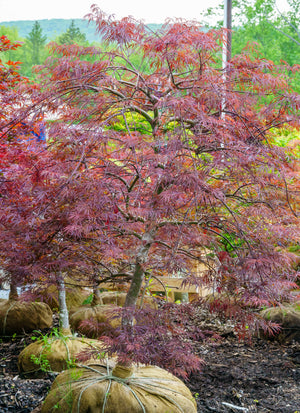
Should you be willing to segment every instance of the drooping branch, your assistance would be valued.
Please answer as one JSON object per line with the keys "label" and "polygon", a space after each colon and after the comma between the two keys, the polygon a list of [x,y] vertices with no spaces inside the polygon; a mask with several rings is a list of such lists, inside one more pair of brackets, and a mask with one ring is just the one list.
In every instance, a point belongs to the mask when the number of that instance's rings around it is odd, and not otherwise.
{"label": "drooping branch", "polygon": [[[293,30],[297,35],[299,38],[300,40],[300,33],[296,26],[279,10],[277,6],[276,5],[277,10],[279,13],[281,17]],[[300,46],[300,42],[296,40],[296,39],[285,32],[273,24],[273,22],[268,19],[267,16],[266,16],[268,23],[274,28],[282,34]]]}

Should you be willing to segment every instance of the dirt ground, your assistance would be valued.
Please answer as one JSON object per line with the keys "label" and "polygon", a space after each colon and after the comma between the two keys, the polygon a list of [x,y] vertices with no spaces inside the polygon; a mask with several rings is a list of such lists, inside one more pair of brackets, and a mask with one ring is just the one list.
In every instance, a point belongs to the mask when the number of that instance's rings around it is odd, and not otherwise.
{"label": "dirt ground", "polygon": [[[199,343],[198,348],[199,353],[206,363],[202,371],[191,376],[190,380],[186,383],[196,398],[199,413],[218,412],[266,413],[270,412],[281,413],[300,413],[300,343],[294,342],[288,345],[284,345],[274,342],[269,342],[256,338],[249,344],[240,342],[232,332],[227,330],[223,335],[223,339],[217,344],[212,345]],[[19,377],[17,366],[18,353],[28,344],[32,342],[30,335],[24,335],[7,340],[3,339],[0,344],[0,413],[8,412],[21,413],[33,412],[37,413],[54,379],[54,375],[48,374],[38,379]]]}

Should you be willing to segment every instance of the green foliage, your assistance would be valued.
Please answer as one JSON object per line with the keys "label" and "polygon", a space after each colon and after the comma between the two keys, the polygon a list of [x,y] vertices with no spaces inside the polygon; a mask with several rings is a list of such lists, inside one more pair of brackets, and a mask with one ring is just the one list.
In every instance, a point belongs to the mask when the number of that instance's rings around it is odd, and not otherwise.
{"label": "green foliage", "polygon": [[22,40],[21,36],[19,35],[18,28],[16,27],[11,27],[4,25],[0,25],[0,36],[6,35],[12,42],[14,42]]}
{"label": "green foliage", "polygon": [[[22,42],[23,39],[20,36],[16,27],[9,27],[1,24],[0,29],[0,36],[7,36],[10,41],[14,43],[15,42]],[[0,53],[0,59],[5,62],[9,60],[12,61],[22,61],[23,59],[23,48],[20,47],[15,50],[9,50]]]}
{"label": "green foliage", "polygon": [[35,356],[33,353],[30,358],[34,363],[35,364],[39,367],[42,372],[50,372],[51,370],[50,364],[46,356],[47,355],[41,354],[39,356]]}
{"label": "green foliage", "polygon": [[93,294],[91,294],[83,301],[82,305],[84,306],[85,305],[90,305],[92,303],[93,299]]}
{"label": "green foliage", "polygon": [[42,56],[44,53],[44,47],[46,43],[47,38],[43,33],[42,29],[38,21],[36,21],[33,26],[31,31],[26,38],[26,47],[28,50],[28,54],[30,58],[29,62],[33,65],[37,65],[41,63],[42,61]]}
{"label": "green foliage", "polygon": [[[297,28],[300,22],[300,0],[288,0],[290,7],[290,11],[285,13],[275,7],[275,0],[233,0],[232,5],[232,55],[238,54],[250,43],[254,43],[263,57],[273,61],[276,65],[285,60],[291,66],[299,63],[300,59],[300,45],[298,41]],[[224,7],[223,2],[215,9],[210,8],[204,13],[203,17],[204,21],[220,18],[215,27],[223,27],[223,11]],[[299,73],[293,73],[288,73],[292,87],[299,92]]]}
{"label": "green foliage", "polygon": [[295,253],[299,255],[300,255],[300,244],[295,244],[297,245],[293,245],[288,248],[288,251],[291,252]]}
{"label": "green foliage", "polygon": [[229,253],[231,253],[242,247],[245,241],[234,234],[232,234],[224,232],[224,233],[220,234],[222,235],[221,241],[220,241],[223,246],[224,250]]}
{"label": "green foliage", "polygon": [[9,50],[4,53],[0,53],[0,58],[6,61],[10,60],[12,61],[20,61],[20,74],[33,79],[32,68],[35,65],[43,63],[48,55],[48,53],[45,47],[47,38],[43,33],[40,23],[36,21],[31,30],[25,39],[20,36],[17,27],[13,27],[0,26],[0,36],[5,35],[13,42],[18,41],[23,45],[16,50]]}
{"label": "green foliage", "polygon": [[66,45],[77,44],[83,45],[87,44],[87,39],[85,34],[81,32],[81,31],[78,26],[75,25],[75,21],[73,20],[72,20],[70,25],[66,32],[62,33],[57,39],[58,44],[68,44]]}
{"label": "green foliage", "polygon": [[42,340],[46,344],[50,343],[49,342],[49,340],[51,340],[54,338],[58,338],[65,337],[60,333],[59,329],[54,327],[51,331],[51,332],[47,334],[43,334],[39,331],[34,331],[39,334],[37,335],[39,336],[32,336],[31,338],[33,341],[38,340]]}
{"label": "green foliage", "polygon": [[294,128],[284,128],[280,129],[277,129],[273,131],[273,137],[274,143],[278,146],[283,147],[287,147],[288,143],[294,140],[300,140],[300,132],[298,129]]}
{"label": "green foliage", "polygon": [[[47,38],[47,42],[52,41],[58,36],[63,33],[66,32],[72,21],[71,19],[46,19],[44,20],[39,20],[40,25]],[[93,22],[89,23],[85,20],[81,19],[74,19],[75,24],[80,30],[80,31],[86,35],[88,42],[92,42],[99,41],[99,36],[95,32],[95,25]],[[32,29],[32,20],[24,20],[20,21],[11,21],[3,23],[2,24],[11,29],[18,31],[20,37],[25,38]]]}
{"label": "green foliage", "polygon": [[131,112],[127,112],[122,115],[119,115],[114,118],[114,122],[110,129],[112,129],[116,131],[121,132],[127,133],[129,129],[131,131],[136,131],[142,134],[147,135],[151,134],[151,128],[149,124],[150,123],[146,121],[144,117],[136,113]]}
{"label": "green foliage", "polygon": [[286,127],[288,128],[284,128],[273,130],[271,130],[271,143],[277,146],[281,147],[286,148],[286,152],[289,157],[290,161],[298,162],[300,158],[300,147],[299,143],[300,139],[300,131],[295,128],[290,128]]}
{"label": "green foliage", "polygon": [[[68,338],[61,333],[58,328],[53,328],[49,334],[43,334],[39,332],[39,336],[33,336],[30,338],[34,341],[36,340],[42,343],[43,350],[45,353],[41,352],[38,356],[32,354],[30,358],[39,367],[41,371],[46,372],[51,372],[52,370],[49,361],[47,357],[47,353],[53,352],[52,345],[55,340],[61,340],[65,343]],[[73,368],[75,364],[75,359],[66,359],[67,368]]]}
{"label": "green foliage", "polygon": [[[58,329],[54,328],[50,334],[46,334],[44,335],[40,333],[40,337],[33,336],[30,338],[34,341],[37,340],[42,342],[43,344],[43,348],[46,352],[51,350],[51,344],[53,340],[53,337],[59,337],[59,333]],[[38,366],[39,366],[40,370],[44,372],[50,372],[51,370],[50,364],[45,354],[42,353],[37,356],[33,354],[30,356],[31,360]]]}

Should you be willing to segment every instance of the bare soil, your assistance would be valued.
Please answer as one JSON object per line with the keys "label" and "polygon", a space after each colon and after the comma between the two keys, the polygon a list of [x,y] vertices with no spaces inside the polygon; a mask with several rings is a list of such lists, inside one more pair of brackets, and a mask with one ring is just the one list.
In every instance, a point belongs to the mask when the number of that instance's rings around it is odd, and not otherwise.
{"label": "bare soil", "polygon": [[[240,342],[232,331],[225,330],[221,341],[216,344],[199,343],[197,347],[199,353],[204,360],[205,364],[202,371],[192,375],[186,383],[196,398],[199,413],[214,412],[270,413],[293,413],[300,412],[300,343],[294,342],[287,345],[254,338],[252,344]],[[30,335],[23,335],[7,339],[2,339],[0,346],[0,413],[9,412],[20,413],[39,412],[41,404],[48,392],[55,377],[53,374],[46,374],[41,378],[31,378],[21,377],[18,372],[17,363],[18,355],[24,347],[32,342]]]}

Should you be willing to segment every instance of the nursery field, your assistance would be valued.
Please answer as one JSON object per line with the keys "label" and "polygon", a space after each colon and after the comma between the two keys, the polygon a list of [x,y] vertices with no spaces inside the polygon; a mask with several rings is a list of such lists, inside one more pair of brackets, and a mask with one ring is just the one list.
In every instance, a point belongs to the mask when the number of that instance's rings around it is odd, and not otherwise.
{"label": "nursery field", "polygon": [[[199,413],[219,412],[278,413],[295,413],[299,411],[300,401],[300,343],[294,342],[288,345],[265,341],[254,337],[252,344],[239,341],[229,324],[223,324],[216,318],[203,313],[199,317],[199,323],[206,323],[208,328],[217,331],[221,336],[220,342],[213,344],[199,342],[196,346],[201,357],[205,362],[201,372],[191,375],[186,383],[196,399]],[[17,367],[18,354],[23,350],[24,346],[32,342],[31,335],[22,335],[9,340],[2,340],[0,347],[0,413],[9,412],[20,413],[39,412],[41,404],[47,394],[55,376],[48,373],[38,378],[28,378],[20,376]]]}

